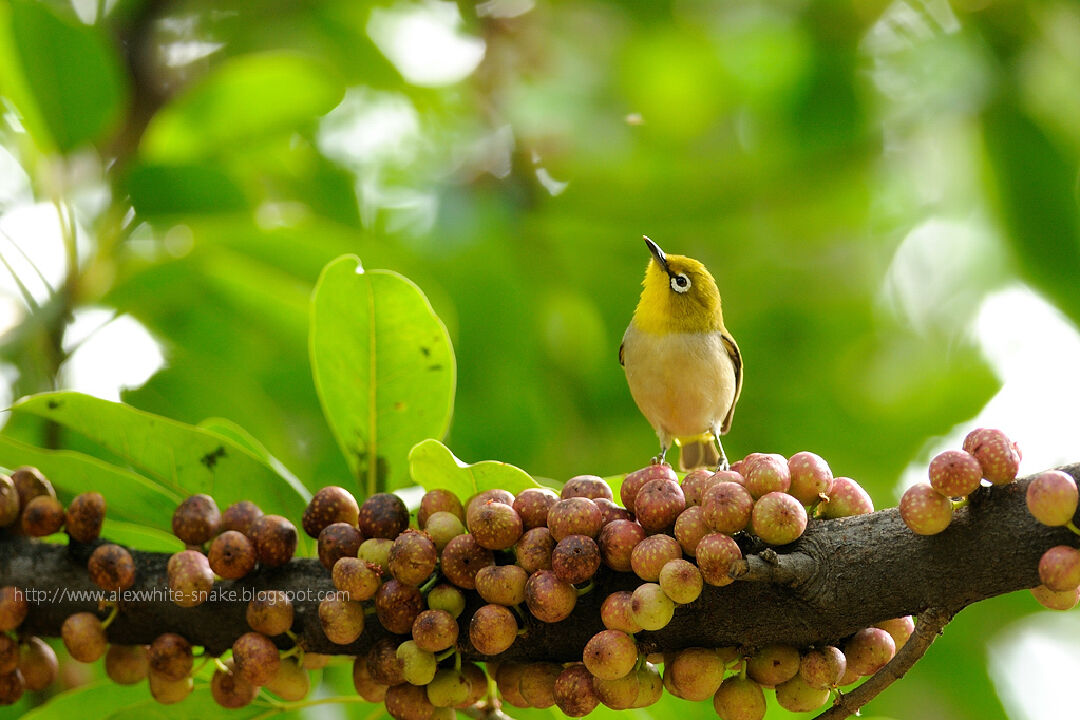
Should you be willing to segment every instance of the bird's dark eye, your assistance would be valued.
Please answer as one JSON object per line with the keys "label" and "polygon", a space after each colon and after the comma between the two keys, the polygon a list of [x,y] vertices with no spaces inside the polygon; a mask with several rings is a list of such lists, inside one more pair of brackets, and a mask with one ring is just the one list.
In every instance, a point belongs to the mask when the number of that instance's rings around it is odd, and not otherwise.
{"label": "bird's dark eye", "polygon": [[670,285],[673,290],[679,293],[685,293],[689,288],[691,283],[688,277],[682,273],[670,277]]}

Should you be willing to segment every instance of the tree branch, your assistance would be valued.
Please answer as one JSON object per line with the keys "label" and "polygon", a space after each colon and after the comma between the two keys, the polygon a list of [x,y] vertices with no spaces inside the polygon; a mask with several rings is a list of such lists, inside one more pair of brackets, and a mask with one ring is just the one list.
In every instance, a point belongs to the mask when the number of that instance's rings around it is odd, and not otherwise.
{"label": "tree branch", "polygon": [[[1037,566],[1041,554],[1052,545],[1077,545],[1077,538],[1065,528],[1048,528],[1037,523],[1026,510],[1025,493],[1030,477],[1004,487],[984,488],[974,493],[968,506],[958,510],[950,527],[938,536],[917,536],[904,526],[895,508],[857,517],[812,521],[802,539],[786,548],[751,553],[736,573],[740,580],[722,588],[707,587],[697,602],[679,608],[670,624],[662,630],[637,635],[646,653],[687,647],[758,646],[776,642],[801,647],[817,644],[836,644],[859,629],[884,620],[935,609],[929,617],[950,616],[971,603],[1039,584]],[[372,618],[360,639],[349,646],[335,646],[323,636],[317,615],[318,593],[333,591],[329,573],[314,558],[295,559],[283,568],[256,571],[242,581],[215,583],[216,598],[196,608],[181,608],[163,599],[168,554],[135,552],[137,579],[107,635],[116,643],[149,643],[162,632],[175,631],[214,654],[225,650],[247,628],[244,615],[248,598],[259,590],[282,588],[297,597],[294,630],[307,650],[339,654],[359,655],[386,632]],[[0,584],[38,590],[48,601],[32,604],[25,631],[55,637],[65,617],[75,612],[96,609],[96,602],[77,593],[95,590],[84,569],[91,547],[74,544],[68,547],[9,537],[0,542]],[[571,618],[555,625],[542,624],[526,612],[525,635],[499,659],[567,661],[580,660],[584,643],[602,627],[598,608],[608,593],[641,584],[634,575],[600,569],[593,591],[581,597]],[[466,658],[481,658],[469,643],[467,632],[461,632],[461,649]],[[461,627],[482,601],[472,592]],[[1080,463],[1061,468],[1075,477],[1080,476]],[[906,670],[898,659],[891,672]]]}
{"label": "tree branch", "polygon": [[854,714],[894,682],[902,678],[915,663],[922,658],[928,648],[941,633],[944,627],[952,618],[955,613],[939,608],[929,608],[918,615],[914,631],[909,639],[897,652],[893,659],[865,682],[850,692],[839,696],[831,708],[817,716],[814,720],[842,720]]}

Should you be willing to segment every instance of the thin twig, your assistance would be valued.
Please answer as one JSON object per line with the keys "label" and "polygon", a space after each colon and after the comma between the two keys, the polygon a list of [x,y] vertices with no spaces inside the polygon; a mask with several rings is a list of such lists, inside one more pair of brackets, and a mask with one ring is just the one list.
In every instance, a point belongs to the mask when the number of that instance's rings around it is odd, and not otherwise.
{"label": "thin twig", "polygon": [[861,685],[850,692],[839,696],[834,705],[816,717],[815,720],[841,720],[854,714],[895,681],[901,678],[923,655],[953,616],[954,612],[941,608],[929,608],[918,615],[914,631],[906,643],[895,655],[892,660]]}

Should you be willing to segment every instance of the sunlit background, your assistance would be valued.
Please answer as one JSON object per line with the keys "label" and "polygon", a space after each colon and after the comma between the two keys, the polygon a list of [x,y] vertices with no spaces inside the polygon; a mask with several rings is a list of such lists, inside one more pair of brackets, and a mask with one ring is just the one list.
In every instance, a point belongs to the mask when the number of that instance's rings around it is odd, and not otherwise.
{"label": "sunlit background", "polygon": [[[310,487],[351,482],[320,411],[307,357],[308,297],[322,265],[343,252],[357,252],[365,266],[396,269],[421,285],[450,331],[459,363],[456,412],[447,443],[463,460],[504,459],[543,477],[627,472],[655,453],[655,437],[632,403],[616,357],[648,257],[640,235],[705,262],[718,279],[726,317],[747,361],[745,389],[725,446],[731,458],[752,451],[816,451],[869,489],[878,507],[893,505],[939,450],[956,447],[974,426],[999,426],[1020,443],[1027,473],[1080,459],[1080,335],[1080,5],[1068,1],[921,0],[828,2],[525,0],[466,2],[48,0],[0,2],[0,403],[53,388],[73,389],[191,422],[222,415],[247,428]],[[1059,718],[1080,666],[1080,615],[1043,613],[1026,592],[965,609],[911,674],[867,707],[866,716],[906,718]],[[89,449],[80,437],[48,435],[38,420],[17,417],[2,432],[31,442]],[[711,718],[713,709],[668,699],[653,711]],[[354,709],[322,708],[323,717],[368,714]]]}

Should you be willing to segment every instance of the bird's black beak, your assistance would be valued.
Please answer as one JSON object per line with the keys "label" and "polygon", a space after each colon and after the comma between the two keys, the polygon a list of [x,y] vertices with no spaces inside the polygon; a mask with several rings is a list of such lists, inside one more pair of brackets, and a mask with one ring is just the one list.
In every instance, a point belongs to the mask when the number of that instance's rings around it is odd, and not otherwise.
{"label": "bird's black beak", "polygon": [[646,236],[642,235],[645,243],[655,259],[666,273],[670,274],[665,253],[656,243]]}

